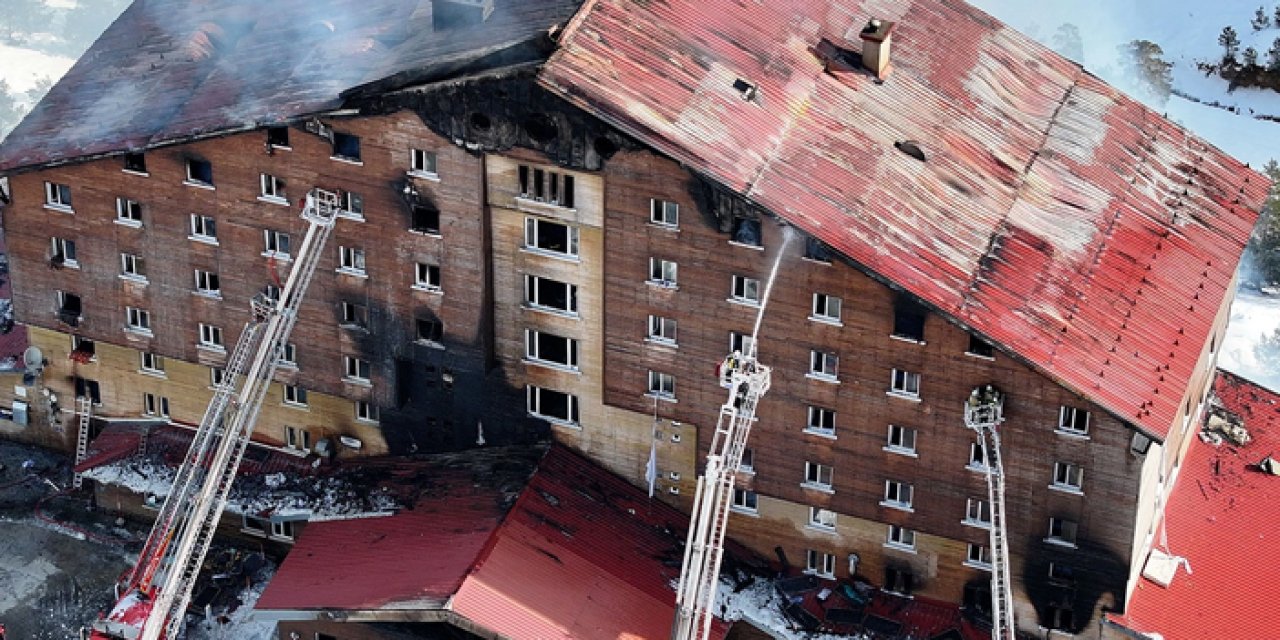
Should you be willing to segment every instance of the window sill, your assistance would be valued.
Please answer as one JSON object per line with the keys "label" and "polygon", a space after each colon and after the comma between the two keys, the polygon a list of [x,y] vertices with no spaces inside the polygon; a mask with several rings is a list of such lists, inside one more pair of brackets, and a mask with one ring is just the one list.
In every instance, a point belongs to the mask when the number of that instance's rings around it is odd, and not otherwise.
{"label": "window sill", "polygon": [[883,500],[878,503],[879,506],[896,510],[909,513],[914,513],[914,507],[900,503]]}
{"label": "window sill", "polygon": [[815,436],[831,440],[838,440],[834,429],[829,430],[812,428],[813,427],[807,427],[801,431],[806,434]]}
{"label": "window sill", "polygon": [[338,326],[343,329],[357,331],[368,332],[367,326],[359,324],[349,323],[339,323]]}
{"label": "window sill", "polygon": [[149,339],[155,336],[150,329],[144,329],[132,327],[125,327],[124,332],[129,336]]}
{"label": "window sill", "polygon": [[281,404],[285,407],[292,409],[303,411],[309,411],[309,405],[305,404],[297,403],[285,400]]}
{"label": "window sill", "polygon": [[677,404],[678,400],[675,396],[650,392],[644,394],[645,397],[668,403]]}
{"label": "window sill", "polygon": [[341,379],[343,383],[361,387],[372,388],[372,380],[361,378],[354,378],[349,376],[345,376]]}
{"label": "window sill", "polygon": [[917,549],[913,546],[909,546],[898,543],[890,542],[883,543],[883,547],[894,550],[912,554],[917,554]]}
{"label": "window sill", "polygon": [[991,523],[989,522],[965,518],[960,521],[962,525],[970,527],[989,531],[991,528]]}
{"label": "window sill", "polygon": [[651,280],[646,280],[646,284],[651,287],[665,290],[674,291],[679,289],[678,285],[675,281],[657,280],[649,279]]}
{"label": "window sill", "polygon": [[330,159],[334,161],[355,166],[364,166],[362,159],[342,156],[330,156]]}
{"label": "window sill", "polygon": [[678,345],[676,341],[653,336],[647,336],[644,340],[644,342],[652,346],[656,347],[672,349],[678,349]]}
{"label": "window sill", "polygon": [[440,230],[424,229],[417,229],[411,228],[407,231],[412,234],[434,238],[438,239],[442,239],[442,234]]}
{"label": "window sill", "polygon": [[887,396],[901,399],[917,403],[922,402],[921,397],[917,394],[911,394],[899,391],[890,390],[885,392]]}
{"label": "window sill", "polygon": [[752,476],[756,474],[754,467],[742,467],[740,466],[737,471],[737,473]]}
{"label": "window sill", "polygon": [[150,173],[145,171],[139,171],[131,169],[122,169],[122,173],[135,176],[142,177],[150,177]]}
{"label": "window sill", "polygon": [[966,351],[963,355],[973,358],[988,361],[994,361],[995,359],[994,355],[985,355]]}
{"label": "window sill", "polygon": [[802,482],[799,486],[803,489],[817,491],[826,494],[831,495],[835,494],[834,488],[828,485],[824,485],[808,482]]}
{"label": "window sill", "polygon": [[338,209],[335,215],[339,218],[356,222],[365,222],[365,218],[363,214],[343,209]]}
{"label": "window sill", "polygon": [[435,182],[440,182],[440,175],[436,172],[430,172],[422,170],[411,169],[406,171],[406,175],[410,177]]}
{"label": "window sill", "polygon": [[895,334],[890,334],[889,337],[894,340],[918,345],[923,346],[927,345],[927,342],[921,338],[916,338]]}
{"label": "window sill", "polygon": [[753,300],[745,298],[731,297],[726,299],[726,301],[735,305],[747,307],[754,309],[760,309],[760,304],[758,300]]}
{"label": "window sill", "polygon": [[835,573],[826,573],[820,572],[810,569],[805,569],[804,572],[807,575],[811,575],[821,579],[831,580],[835,579]]}
{"label": "window sill", "polygon": [[416,283],[411,286],[411,290],[423,293],[441,295],[444,293],[442,287]]}
{"label": "window sill", "polygon": [[288,263],[292,261],[291,254],[267,250],[269,251],[263,251],[260,255],[263,257],[281,262]]}
{"label": "window sill", "polygon": [[70,206],[46,202],[43,204],[43,208],[48,210],[71,214],[75,213],[74,209]]}
{"label": "window sill", "polygon": [[216,190],[216,188],[213,184],[188,178],[182,182],[183,185],[208,190]]}
{"label": "window sill", "polygon": [[1075,431],[1067,431],[1067,430],[1060,429],[1055,429],[1054,433],[1060,436],[1076,440],[1085,441],[1091,440],[1090,436],[1086,433]]}
{"label": "window sill", "polygon": [[294,147],[287,145],[280,145],[268,143],[268,147],[273,150],[288,151],[292,151]]}
{"label": "window sill", "polygon": [[1042,540],[1045,543],[1065,548],[1076,549],[1077,547],[1076,543],[1068,541],[1063,539],[1051,537],[1047,537]]}
{"label": "window sill", "polygon": [[444,344],[438,341],[423,339],[415,339],[415,344],[429,348],[441,350],[445,350],[446,348]]}
{"label": "window sill", "polygon": [[196,345],[196,349],[218,354],[226,354],[226,348],[222,345],[213,345],[200,343]]}
{"label": "window sill", "polygon": [[971,462],[966,465],[966,469],[973,472],[985,474],[989,472],[989,468],[985,465],[976,464],[976,463]]}
{"label": "window sill", "polygon": [[126,218],[120,218],[118,217],[114,219],[115,224],[126,227],[138,229],[142,227],[142,222],[138,220],[134,220]]}
{"label": "window sill", "polygon": [[729,245],[753,250],[758,251],[764,251],[764,247],[761,245],[753,245],[731,240],[727,241]]}
{"label": "window sill", "polygon": [[160,379],[167,379],[167,375],[164,371],[148,370],[144,369],[140,369],[136,371],[139,374],[148,376]]}
{"label": "window sill", "polygon": [[843,322],[839,319],[833,318],[826,316],[811,315],[807,318],[812,322],[839,327],[843,327]]}
{"label": "window sill", "polygon": [[220,292],[212,291],[193,290],[192,294],[198,297],[213,300],[220,301],[224,300]]}
{"label": "window sill", "polygon": [[577,209],[570,207],[566,207],[556,203],[545,201],[541,201],[521,195],[514,198],[518,209],[534,213],[549,212],[564,214],[577,214]]}
{"label": "window sill", "polygon": [[288,361],[278,360],[276,364],[278,369],[284,369],[290,371],[297,371],[298,367],[297,363]]}
{"label": "window sill", "polygon": [[337,274],[363,279],[368,279],[368,275],[367,272],[347,267],[340,267],[334,270]]}
{"label": "window sill", "polygon": [[906,449],[887,445],[881,448],[883,451],[897,455],[913,458],[918,458],[919,456],[915,450]]}
{"label": "window sill", "polygon": [[731,512],[740,515],[757,518],[759,517],[759,513],[758,509],[753,509],[745,507],[740,507],[735,505],[731,507]]}
{"label": "window sill", "polygon": [[375,419],[356,417],[354,421],[361,424],[372,425],[376,425],[380,424],[379,420]]}
{"label": "window sill", "polygon": [[578,312],[533,304],[526,303],[521,305],[525,310],[540,313],[545,313],[579,321],[580,317]]}
{"label": "window sill", "polygon": [[965,560],[962,564],[967,567],[971,568],[990,572],[992,569],[992,565],[988,563],[984,563],[970,560]]}
{"label": "window sill", "polygon": [[825,383],[839,385],[840,383],[837,377],[811,372],[805,374],[805,377],[809,379]]}
{"label": "window sill", "polygon": [[77,260],[62,260],[64,262],[58,263],[58,267],[78,270],[80,269],[80,265]]}
{"label": "window sill", "polygon": [[289,206],[290,204],[288,200],[284,197],[267,195],[264,194],[257,197],[257,201],[280,206]]}
{"label": "window sill", "polygon": [[546,421],[553,425],[580,430],[582,428],[580,423],[556,417],[531,412],[527,412],[527,415],[534,418]]}
{"label": "window sill", "polygon": [[581,263],[580,256],[563,252],[524,245],[520,249],[521,252],[541,256],[572,263]]}
{"label": "window sill", "polygon": [[196,235],[188,235],[188,240],[212,246],[219,246],[219,242],[215,237]]}
{"label": "window sill", "polygon": [[666,232],[677,233],[680,231],[678,224],[675,225],[671,224],[667,224],[650,220],[648,227]]}
{"label": "window sill", "polygon": [[837,530],[835,526],[829,526],[810,522],[805,525],[805,529],[829,535],[837,535]]}
{"label": "window sill", "polygon": [[1084,495],[1081,488],[1074,487],[1067,485],[1055,484],[1048,485],[1048,489],[1061,493],[1083,497]]}
{"label": "window sill", "polygon": [[535,366],[576,375],[581,375],[581,371],[578,367],[555,362],[529,358],[527,357],[522,359],[522,363],[531,366]]}
{"label": "window sill", "polygon": [[808,262],[823,266],[829,266],[832,264],[830,260],[825,260],[808,256],[802,256],[801,259]]}

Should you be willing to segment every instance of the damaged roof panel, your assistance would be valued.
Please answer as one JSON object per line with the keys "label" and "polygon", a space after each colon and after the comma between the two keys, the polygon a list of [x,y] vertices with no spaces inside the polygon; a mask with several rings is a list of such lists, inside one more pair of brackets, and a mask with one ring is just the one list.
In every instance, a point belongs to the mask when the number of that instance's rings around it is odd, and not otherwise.
{"label": "damaged roof panel", "polygon": [[[566,30],[539,80],[550,90],[786,219],[876,274],[1017,354],[1046,374],[1162,440],[1171,426],[1268,187],[1265,179],[1054,53],[966,4],[926,0],[885,4],[871,0],[791,0],[749,5],[721,0],[639,3],[622,0],[590,0]],[[890,75],[881,82],[861,67],[858,32],[871,16],[895,22]],[[749,79],[757,88],[753,100],[743,100],[732,86],[735,78]],[[894,148],[902,140],[915,140],[927,159],[923,162]]]}

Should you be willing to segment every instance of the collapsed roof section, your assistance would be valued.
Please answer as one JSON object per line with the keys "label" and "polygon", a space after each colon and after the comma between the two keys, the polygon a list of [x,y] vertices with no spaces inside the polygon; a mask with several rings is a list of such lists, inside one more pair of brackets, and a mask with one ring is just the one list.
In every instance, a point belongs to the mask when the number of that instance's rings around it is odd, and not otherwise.
{"label": "collapsed roof section", "polygon": [[[483,68],[545,58],[547,33],[570,18],[581,0],[491,0],[456,3],[450,0],[305,0],[190,2],[186,0],[135,0],[66,74],[0,146],[0,172],[10,172],[146,148],[270,124],[279,124],[342,107],[344,92],[365,85],[383,90]],[[492,9],[468,20],[465,12],[474,5]],[[443,11],[457,4],[463,11]]]}
{"label": "collapsed roof section", "polygon": [[[1267,189],[1267,180],[1056,54],[965,3],[922,0],[886,3],[873,0],[784,0],[763,4],[700,0],[647,1],[589,0],[566,28],[540,79],[548,89],[819,238],[889,285],[904,290],[1160,440],[1172,426]],[[892,27],[893,46],[862,37],[870,17]]]}

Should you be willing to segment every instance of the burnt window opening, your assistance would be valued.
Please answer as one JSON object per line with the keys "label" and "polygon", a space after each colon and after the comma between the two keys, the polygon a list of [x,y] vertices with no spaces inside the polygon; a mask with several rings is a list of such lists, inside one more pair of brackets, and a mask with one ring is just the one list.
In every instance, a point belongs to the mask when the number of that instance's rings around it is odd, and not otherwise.
{"label": "burnt window opening", "polygon": [[438,319],[424,319],[420,318],[416,320],[416,338],[418,341],[434,343],[441,343],[443,336],[443,323]]}
{"label": "burnt window opening", "polygon": [[618,143],[605,136],[599,136],[593,140],[593,149],[603,158],[607,159],[616,153],[619,149]]}
{"label": "burnt window opening", "polygon": [[334,132],[333,145],[333,157],[357,162],[361,160],[361,155],[360,138],[354,135],[338,132]]}
{"label": "burnt window opening", "polygon": [[520,196],[540,202],[545,202],[567,208],[574,208],[575,183],[574,176],[521,164],[518,169]]}
{"label": "burnt window opening", "polygon": [[213,185],[211,162],[205,160],[193,159],[186,160],[187,178],[189,182],[205,185]]}
{"label": "burnt window opening", "polygon": [[1062,602],[1049,605],[1048,610],[1049,615],[1047,620],[1049,628],[1058,630],[1071,631],[1075,630],[1075,623],[1073,610],[1071,604],[1067,602]]}
{"label": "burnt window opening", "polygon": [[546,143],[556,138],[559,132],[555,124],[548,116],[541,114],[537,114],[526,119],[523,125],[528,136],[534,141],[540,143]]}
{"label": "burnt window opening", "polygon": [[124,170],[132,172],[145,174],[147,172],[144,154],[140,152],[135,153],[128,153],[124,154]]}
{"label": "burnt window opening", "polygon": [[762,247],[762,233],[760,220],[737,217],[733,221],[732,242],[748,246],[758,247]]}
{"label": "burnt window opening", "polygon": [[440,235],[440,211],[433,206],[425,205],[414,205],[412,209],[411,230],[422,233],[436,235]]}
{"label": "burnt window opening", "polygon": [[78,326],[82,311],[82,303],[79,295],[70,293],[63,291],[57,291],[58,316],[60,321],[71,326]]}
{"label": "burnt window opening", "polygon": [[364,305],[348,302],[342,302],[340,310],[341,312],[341,325],[349,327],[367,329],[369,320],[368,308]]}
{"label": "burnt window opening", "polygon": [[832,254],[831,250],[826,244],[814,237],[807,237],[806,241],[804,258],[819,262],[827,263],[831,262]]}
{"label": "burnt window opening", "polygon": [[77,398],[89,398],[94,405],[102,405],[99,382],[92,380],[83,378],[76,376],[74,380],[75,390],[75,394]]}
{"label": "burnt window opening", "polygon": [[968,348],[966,350],[966,354],[988,358],[994,357],[994,349],[992,345],[976,335],[970,335]]}
{"label": "burnt window opening", "polygon": [[396,404],[397,408],[402,408],[413,401],[414,371],[413,361],[407,359],[399,358],[395,360],[396,392]]}
{"label": "burnt window opening", "polygon": [[742,99],[748,101],[754,100],[758,91],[757,86],[741,78],[736,78],[732,85],[733,89],[738,92]]}
{"label": "burnt window opening", "polygon": [[927,161],[927,157],[924,151],[919,144],[919,143],[913,140],[905,140],[901,141],[897,141],[893,144],[898,150],[905,154],[922,162]]}
{"label": "burnt window opening", "polygon": [[924,327],[927,311],[914,301],[900,293],[895,301],[893,336],[919,342],[924,340]]}
{"label": "burnt window opening", "polygon": [[906,595],[912,593],[913,585],[913,576],[909,569],[893,567],[886,567],[885,574],[884,589],[896,593]]}
{"label": "burnt window opening", "polygon": [[73,352],[82,358],[90,360],[96,356],[96,343],[92,340],[78,336],[73,336]]}
{"label": "burnt window opening", "polygon": [[488,131],[492,126],[492,121],[486,114],[475,112],[470,115],[469,120],[470,125],[474,130],[481,131]]}
{"label": "burnt window opening", "polygon": [[281,126],[277,127],[269,127],[266,129],[267,143],[271,147],[286,148],[290,147],[289,138],[289,131],[287,127]]}
{"label": "burnt window opening", "polygon": [[564,282],[539,276],[525,275],[525,302],[532,307],[547,309],[573,314],[577,314],[577,286]]}
{"label": "burnt window opening", "polygon": [[982,615],[990,615],[992,609],[993,601],[991,591],[989,585],[978,583],[970,583],[965,585],[963,594],[962,605],[965,609],[976,612]]}

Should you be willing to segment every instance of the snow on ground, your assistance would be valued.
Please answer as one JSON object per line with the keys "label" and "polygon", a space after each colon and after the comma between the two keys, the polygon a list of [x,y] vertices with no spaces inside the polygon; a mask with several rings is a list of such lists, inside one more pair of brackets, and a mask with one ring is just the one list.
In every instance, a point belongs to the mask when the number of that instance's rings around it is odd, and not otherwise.
{"label": "snow on ground", "polygon": [[253,614],[256,603],[269,582],[271,575],[257,579],[253,586],[240,593],[241,605],[228,616],[228,620],[221,622],[212,621],[190,622],[186,626],[184,636],[185,640],[266,640],[275,637],[275,622],[258,620]]}
{"label": "snow on ground", "polygon": [[67,57],[48,54],[26,48],[0,43],[0,72],[0,79],[6,81],[16,98],[22,98],[21,94],[34,87],[40,77],[49,77],[55,81],[67,72],[75,61]]}
{"label": "snow on ground", "polygon": [[746,621],[779,640],[857,640],[869,638],[865,635],[837,635],[821,633],[809,633],[793,628],[782,612],[785,603],[772,581],[758,578],[747,588],[735,593],[735,587],[732,581],[722,576],[716,595],[716,602],[713,611],[726,621]]}
{"label": "snow on ground", "polygon": [[1266,369],[1257,359],[1254,348],[1263,336],[1271,335],[1280,328],[1280,296],[1268,296],[1241,290],[1232,307],[1229,326],[1219,358],[1218,367],[1233,372],[1273,390],[1280,391],[1280,371]]}

